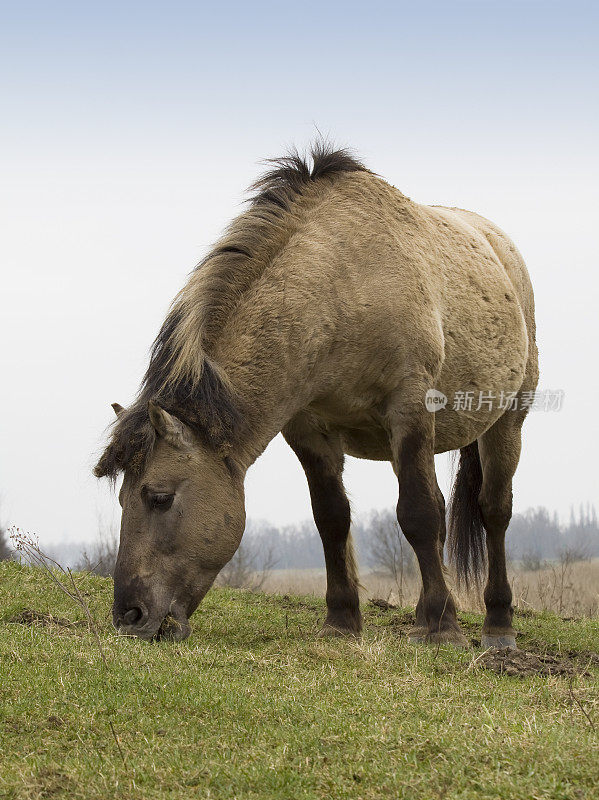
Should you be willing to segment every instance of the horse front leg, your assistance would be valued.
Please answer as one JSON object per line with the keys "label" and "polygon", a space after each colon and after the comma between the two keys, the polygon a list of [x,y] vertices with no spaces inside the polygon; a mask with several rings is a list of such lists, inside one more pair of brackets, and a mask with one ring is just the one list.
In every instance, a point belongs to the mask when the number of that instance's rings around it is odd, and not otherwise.
{"label": "horse front leg", "polygon": [[437,484],[434,461],[434,416],[415,404],[412,416],[407,413],[404,405],[401,414],[392,420],[391,437],[396,472],[399,480],[399,498],[397,508],[397,517],[401,530],[414,550],[419,564],[422,580],[422,590],[417,610],[417,626],[410,637],[412,641],[422,641],[436,643],[448,643],[462,647],[467,646],[467,641],[461,632],[457,620],[455,603],[445,581],[442,562],[442,541],[444,537],[444,503],[439,502],[442,495]]}
{"label": "horse front leg", "polygon": [[362,620],[359,603],[357,567],[350,530],[350,505],[344,489],[342,478],[344,456],[340,443],[334,438],[311,431],[297,421],[283,431],[284,436],[298,457],[307,477],[315,523],[323,544],[327,578],[327,589],[326,593],[327,615],[320,635],[358,635],[362,628]]}
{"label": "horse front leg", "polygon": [[[438,544],[440,557],[442,565],[444,564],[444,551],[447,533],[446,526],[446,513],[445,500],[443,494],[437,485],[437,499],[439,508],[440,522],[439,539]],[[426,629],[427,625],[424,609],[423,591],[422,588],[416,608],[416,627]]]}

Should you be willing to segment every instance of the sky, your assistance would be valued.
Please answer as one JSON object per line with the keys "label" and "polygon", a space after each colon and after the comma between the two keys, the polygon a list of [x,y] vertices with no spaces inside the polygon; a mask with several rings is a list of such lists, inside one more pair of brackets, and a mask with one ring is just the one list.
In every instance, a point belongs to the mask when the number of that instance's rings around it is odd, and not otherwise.
{"label": "sky", "polygon": [[[66,3],[0,2],[0,381],[0,519],[37,535],[43,543],[90,541],[100,521],[118,520],[118,504],[108,485],[90,474],[112,416],[111,401],[127,405],[136,393],[153,339],[176,292],[231,218],[243,210],[244,190],[261,171],[260,160],[282,154],[292,143],[304,147],[319,132],[354,150],[366,164],[416,201],[469,208],[495,221],[513,238],[528,264],[536,295],[542,387],[566,392],[562,411],[531,413],[525,427],[523,453],[513,490],[516,511],[543,504],[566,520],[571,506],[598,499],[597,463],[599,382],[597,367],[598,313],[598,10],[592,2],[309,2],[294,4],[256,1],[251,3],[111,2]],[[247,474],[247,514],[282,526],[311,516],[303,472],[279,436]],[[397,486],[389,465],[347,459],[346,482],[356,515],[396,505]],[[439,483],[446,492],[450,476],[449,457],[438,458]]]}

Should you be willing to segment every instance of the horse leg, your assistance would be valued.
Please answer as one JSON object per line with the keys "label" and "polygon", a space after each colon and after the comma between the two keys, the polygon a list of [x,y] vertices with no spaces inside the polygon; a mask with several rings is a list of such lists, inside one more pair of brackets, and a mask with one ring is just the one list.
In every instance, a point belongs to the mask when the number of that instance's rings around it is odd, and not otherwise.
{"label": "horse leg", "polygon": [[505,548],[505,536],[512,513],[512,481],[519,460],[521,448],[521,426],[523,418],[517,412],[507,411],[478,441],[483,478],[479,499],[479,504],[486,533],[488,560],[488,579],[484,592],[486,611],[481,642],[483,647],[516,647],[515,633],[512,627],[513,612],[511,588],[507,576]]}
{"label": "horse leg", "polygon": [[440,500],[442,496],[436,480],[434,460],[434,415],[420,409],[420,403],[413,411],[412,417],[406,417],[405,406],[391,426],[391,436],[396,470],[399,480],[399,499],[397,507],[398,522],[406,538],[413,548],[417,557],[422,577],[422,592],[417,613],[418,625],[411,638],[416,641],[453,644],[462,647],[467,645],[467,641],[461,632],[457,620],[455,603],[446,584],[442,563],[441,545],[444,516]]}
{"label": "horse leg", "polygon": [[[443,494],[437,485],[438,493],[438,501],[440,518],[439,541],[439,550],[441,563],[444,564],[444,550],[446,538],[446,515],[445,500]],[[424,611],[423,598],[423,588],[421,590],[416,608],[416,627],[420,629],[426,629],[427,624]]]}
{"label": "horse leg", "polygon": [[344,456],[341,444],[335,438],[311,431],[302,430],[297,421],[283,430],[285,438],[298,457],[307,477],[315,523],[323,544],[327,577],[326,603],[328,612],[320,636],[332,635],[359,634],[363,625],[359,605],[357,566],[350,531],[350,505],[344,489],[342,478]]}

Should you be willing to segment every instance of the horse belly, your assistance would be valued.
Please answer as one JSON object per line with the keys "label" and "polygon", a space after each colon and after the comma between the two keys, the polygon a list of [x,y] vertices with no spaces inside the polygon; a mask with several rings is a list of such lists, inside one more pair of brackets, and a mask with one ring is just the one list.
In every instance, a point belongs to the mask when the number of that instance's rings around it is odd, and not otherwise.
{"label": "horse belly", "polygon": [[383,428],[374,427],[368,430],[364,430],[345,428],[340,428],[339,431],[343,444],[343,449],[346,454],[357,458],[380,461],[392,461],[392,453],[388,435]]}

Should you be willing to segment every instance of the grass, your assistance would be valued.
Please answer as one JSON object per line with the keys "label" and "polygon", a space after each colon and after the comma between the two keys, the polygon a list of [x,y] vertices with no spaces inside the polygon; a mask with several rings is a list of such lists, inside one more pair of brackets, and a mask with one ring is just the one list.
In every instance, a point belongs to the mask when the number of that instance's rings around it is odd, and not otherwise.
{"label": "grass", "polygon": [[[480,650],[460,651],[409,645],[404,635],[409,613],[365,607],[365,634],[361,641],[315,639],[325,611],[321,599],[267,596],[226,589],[212,590],[193,619],[194,632],[187,642],[149,644],[116,636],[110,625],[111,581],[82,575],[77,579],[97,625],[109,668],[104,666],[82,610],[52,585],[45,572],[12,563],[0,565],[0,798],[207,798],[411,798],[523,798],[594,798],[599,778],[598,660],[592,661],[599,644],[599,621],[586,619],[565,621],[553,615],[528,613],[518,621],[520,647],[562,656],[575,669],[571,676],[509,677],[481,667]],[[461,621],[474,638],[480,630],[481,616],[465,613]]]}

